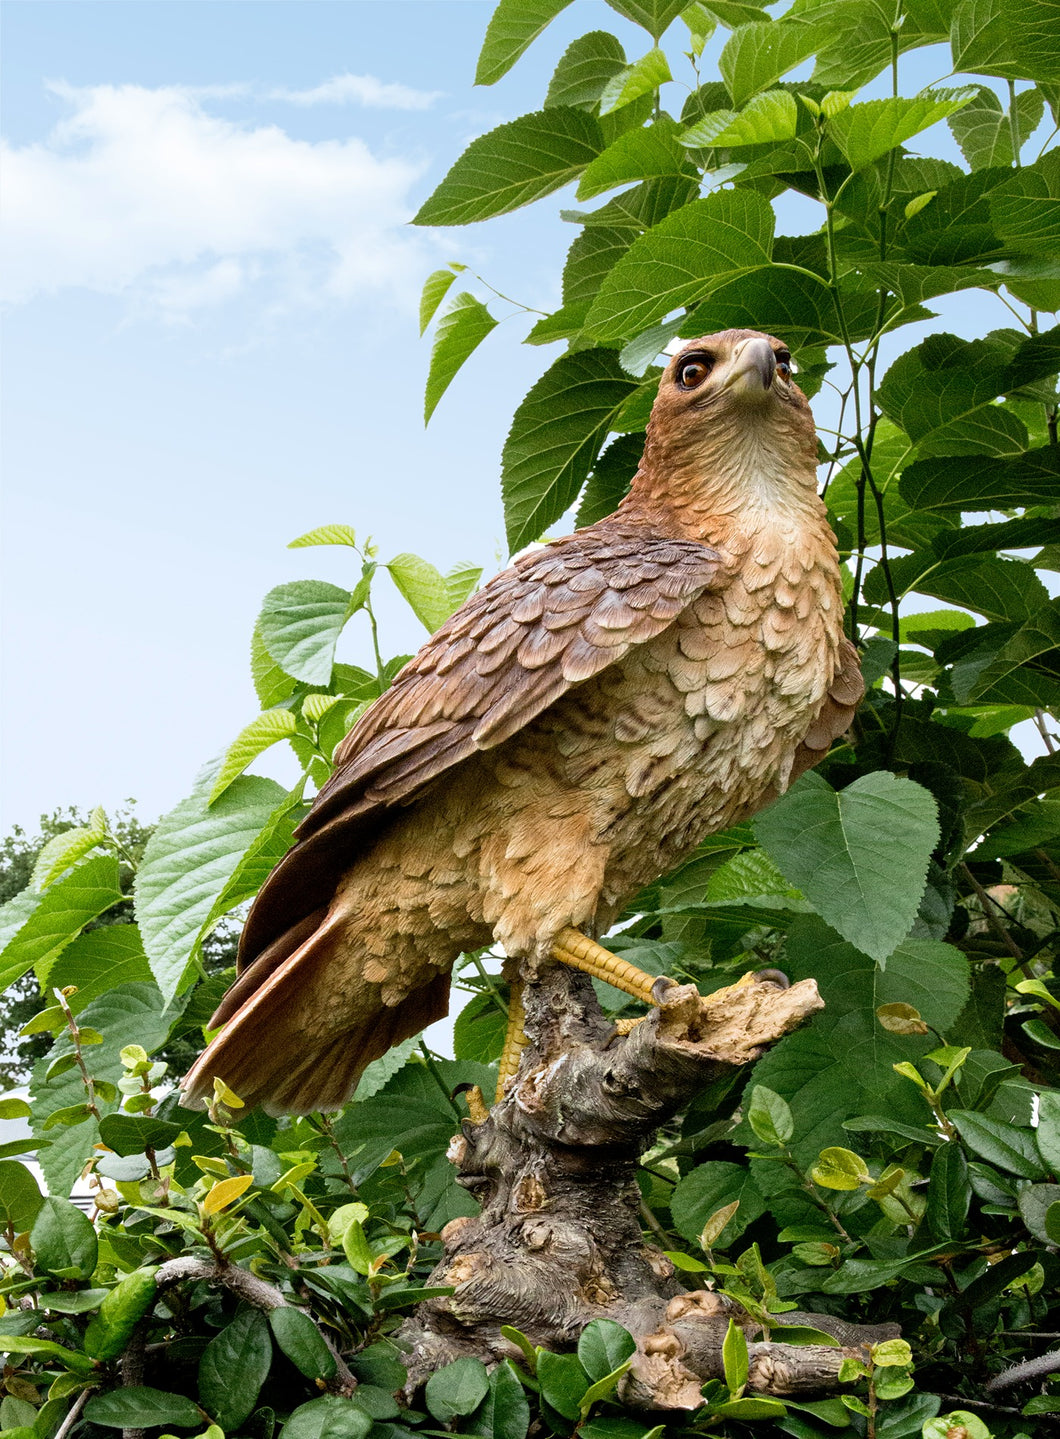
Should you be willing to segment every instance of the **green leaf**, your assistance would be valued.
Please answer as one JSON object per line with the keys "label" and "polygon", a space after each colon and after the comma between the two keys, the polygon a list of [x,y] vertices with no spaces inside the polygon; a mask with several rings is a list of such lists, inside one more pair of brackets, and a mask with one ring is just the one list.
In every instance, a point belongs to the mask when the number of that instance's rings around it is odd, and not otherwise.
{"label": "green leaf", "polygon": [[815,37],[803,27],[770,20],[763,20],[741,25],[733,32],[719,56],[719,68],[734,103],[739,108],[760,91],[768,89],[782,76],[815,51]]}
{"label": "green leaf", "polygon": [[1024,167],[996,187],[990,198],[990,216],[999,238],[1020,251],[1039,251],[1055,257],[1060,238],[1060,150],[1053,149],[1033,165]]}
{"label": "green leaf", "polygon": [[1060,1215],[1060,1185],[1053,1183],[1029,1184],[1020,1189],[1017,1200],[1019,1211],[1030,1234],[1041,1243],[1053,1243],[1051,1230],[1055,1231],[1055,1221]]}
{"label": "green leaf", "polygon": [[690,148],[725,147],[759,144],[788,140],[795,136],[798,117],[796,101],[788,91],[776,90],[757,95],[739,112],[721,110],[709,115],[681,135],[680,144]]}
{"label": "green leaf", "polygon": [[[815,917],[800,917],[792,924],[787,941],[785,968],[793,980],[813,977],[826,1007],[805,1028],[781,1041],[753,1069],[752,1084],[763,1084],[787,1099],[794,1117],[794,1134],[790,1146],[801,1166],[807,1169],[822,1148],[850,1141],[843,1123],[855,1116],[886,1116],[893,1127],[909,1127],[917,1137],[928,1116],[918,1090],[891,1068],[895,1063],[918,1058],[932,1048],[932,1039],[891,1035],[876,1022],[875,1011],[882,1003],[909,1002],[933,1028],[945,1033],[961,1013],[969,996],[969,961],[954,947],[932,940],[904,940],[881,970],[869,957],[842,939]],[[776,1190],[778,1165],[752,1160],[751,1169],[757,1183],[768,1195]]]}
{"label": "green leaf", "polygon": [[287,738],[296,731],[297,723],[293,713],[286,709],[272,709],[260,714],[243,729],[226,751],[219,773],[210,794],[209,803],[213,804],[237,777],[262,753],[280,740]]}
{"label": "green leaf", "polygon": [[515,63],[530,45],[569,4],[572,0],[500,0],[490,20],[477,63],[475,83],[479,85],[495,84]]}
{"label": "green leaf", "polygon": [[1060,1174],[1060,1091],[1044,1089],[1039,1096],[1039,1120],[1036,1136],[1038,1150],[1046,1166],[1055,1174]]}
{"label": "green leaf", "polygon": [[284,1306],[269,1311],[268,1322],[278,1346],[300,1372],[310,1379],[326,1380],[334,1376],[336,1368],[335,1357],[317,1326],[307,1313],[292,1306]]}
{"label": "green leaf", "polygon": [[24,1431],[22,1439],[33,1439],[35,1431],[33,1427],[39,1411],[27,1401],[9,1394],[0,1401],[0,1432],[9,1436],[20,1429]]}
{"label": "green leaf", "polygon": [[449,608],[447,613],[452,613],[463,604],[479,583],[483,572],[482,568],[467,562],[459,562],[444,575],[446,599]]}
{"label": "green leaf", "polygon": [[457,272],[451,266],[434,271],[430,274],[424,284],[421,296],[419,316],[420,320],[420,335],[423,335],[445,296],[457,277]]}
{"label": "green leaf", "polygon": [[622,371],[614,350],[589,350],[561,356],[529,392],[517,410],[503,452],[502,488],[509,545],[513,551],[538,538],[574,501],[622,402],[638,388],[637,382]]}
{"label": "green leaf", "polygon": [[29,885],[0,906],[0,953],[34,913],[41,901],[41,896],[33,891],[33,887]]}
{"label": "green leaf", "polygon": [[572,106],[554,106],[504,124],[471,142],[412,220],[419,225],[458,225],[484,220],[511,211],[553,192],[577,177],[586,166],[603,148],[603,134],[596,118]]}
{"label": "green leaf", "polygon": [[537,1376],[540,1383],[542,1398],[564,1418],[574,1421],[581,1417],[581,1404],[590,1382],[575,1354],[557,1354],[544,1350],[538,1353]]}
{"label": "green leaf", "polygon": [[1055,498],[1060,480],[1060,450],[1053,445],[1009,459],[969,456],[920,460],[905,469],[900,482],[901,496],[913,510],[951,511],[956,510],[978,511],[996,509],[1006,510],[1017,506],[1051,503]]}
{"label": "green leaf", "polygon": [[672,79],[667,58],[662,50],[654,48],[615,75],[605,85],[600,98],[599,109],[601,115],[606,115],[646,95],[654,94],[660,86]]}
{"label": "green leaf", "polygon": [[[1012,166],[1014,162],[1011,118],[992,89],[986,86],[978,86],[976,98],[949,119],[949,126],[970,167],[974,170],[992,166]],[[1020,145],[1026,141],[1040,123],[1045,104],[1040,91],[1033,89],[1018,93],[1016,100],[1016,112]]]}
{"label": "green leaf", "polygon": [[292,1412],[283,1427],[281,1439],[366,1439],[374,1423],[369,1414],[354,1401],[340,1396],[329,1395],[301,1405]]}
{"label": "green leaf", "polygon": [[263,708],[270,708],[289,698],[296,688],[296,681],[277,664],[269,653],[262,638],[260,626],[256,623],[252,634],[250,664],[252,679],[257,697]]}
{"label": "green leaf", "polygon": [[[422,624],[431,633],[438,629],[450,615],[455,607],[452,603],[446,578],[429,562],[412,553],[404,553],[394,557],[386,566],[396,586]],[[476,578],[482,571],[473,571]]]}
{"label": "green leaf", "polygon": [[40,1339],[34,1336],[0,1332],[0,1353],[40,1356],[44,1361],[57,1361],[73,1372],[83,1376],[94,1369],[93,1363],[86,1355],[45,1339]]}
{"label": "green leaf", "polygon": [[137,917],[153,973],[167,1002],[177,993],[196,946],[210,922],[216,902],[285,797],[282,788],[269,779],[243,776],[235,780],[213,806],[207,804],[214,776],[207,771],[191,795],[161,820],[145,849],[135,886]]}
{"label": "green leaf", "polygon": [[98,807],[91,813],[89,825],[70,829],[55,836],[45,844],[37,857],[30,883],[35,890],[42,891],[101,843],[106,835],[106,818],[102,808]]}
{"label": "green leaf", "polygon": [[1055,6],[1047,0],[964,0],[954,11],[951,30],[951,42],[955,70],[1019,80],[1030,79],[1055,83],[1060,79],[1060,38],[1057,33]]}
{"label": "green leaf", "polygon": [[790,886],[763,850],[755,849],[741,852],[719,866],[708,878],[705,900],[710,905],[733,905],[740,904],[761,905],[773,908],[807,908],[799,892]]}
{"label": "green leaf", "polygon": [[721,1208],[739,1200],[739,1208],[725,1226],[726,1244],[738,1238],[748,1226],[766,1212],[767,1203],[754,1178],[746,1167],[723,1161],[710,1161],[692,1170],[680,1180],[671,1197],[671,1212],[676,1230],[689,1242],[696,1243],[709,1219]]}
{"label": "green leaf", "polygon": [[794,1123],[790,1107],[782,1097],[761,1084],[751,1087],[750,1100],[746,1113],[747,1120],[756,1137],[763,1143],[780,1148],[790,1140],[794,1132]]}
{"label": "green leaf", "polygon": [[639,465],[644,445],[643,435],[632,433],[617,438],[602,451],[595,463],[583,493],[576,519],[578,527],[590,524],[614,512],[629,489],[631,480]]}
{"label": "green leaf", "polygon": [[725,1382],[732,1396],[736,1398],[746,1385],[749,1368],[749,1359],[747,1341],[743,1329],[730,1317],[722,1348],[723,1367]]}
{"label": "green leaf", "polygon": [[204,1422],[203,1411],[189,1398],[145,1386],[127,1386],[91,1397],[85,1407],[84,1416],[91,1424],[116,1428],[142,1428],[166,1425],[181,1428],[200,1428]]}
{"label": "green leaf", "polygon": [[775,221],[771,207],[760,195],[742,191],[721,191],[682,207],[638,239],[607,276],[587,316],[586,329],[602,340],[630,338],[679,307],[701,300],[725,280],[769,262]]}
{"label": "green leaf", "polygon": [[545,108],[562,105],[592,108],[597,104],[608,81],[626,66],[626,57],[622,46],[613,34],[597,29],[572,42],[559,61],[551,79],[545,101]]}
{"label": "green leaf", "polygon": [[[780,335],[793,346],[839,343],[843,329],[834,299],[824,280],[807,274],[773,267],[753,270],[718,285],[708,300],[680,325],[686,337],[713,332],[719,327],[744,328],[749,313],[766,331]],[[879,302],[876,291],[848,291],[844,297],[844,317],[849,334],[864,337],[874,328]]]}
{"label": "green leaf", "polygon": [[38,1269],[65,1279],[89,1279],[96,1268],[98,1248],[94,1227],[85,1214],[68,1200],[49,1196],[44,1201],[33,1223],[30,1240]]}
{"label": "green leaf", "polygon": [[854,170],[862,169],[874,163],[896,147],[940,120],[955,113],[975,97],[975,89],[927,91],[914,98],[894,98],[864,102],[848,107],[830,121],[828,130]]}
{"label": "green leaf", "polygon": [[479,993],[465,1006],[455,1021],[453,1034],[454,1056],[459,1059],[469,1059],[488,1064],[496,1062],[501,1055],[508,1020],[489,993]]}
{"label": "green leaf", "polygon": [[478,346],[496,326],[497,322],[484,304],[469,292],[461,292],[439,321],[436,329],[425,393],[425,424],[429,421],[438,403],[458,371]]}
{"label": "green leaf", "polygon": [[925,886],[928,860],[940,836],[935,802],[930,793],[918,785],[881,770],[859,778],[838,794],[819,776],[810,772],[754,822],[758,838],[787,879],[798,887],[828,924],[874,959],[884,961],[911,928]]}
{"label": "green leaf", "polygon": [[441,1423],[447,1424],[455,1418],[471,1414],[486,1396],[489,1386],[489,1379],[484,1365],[477,1359],[466,1356],[435,1371],[427,1382],[424,1400],[431,1415]]}
{"label": "green leaf", "polygon": [[205,1408],[226,1433],[240,1429],[253,1410],[262,1386],[268,1377],[272,1359],[272,1345],[267,1321],[262,1313],[248,1306],[240,1310],[234,1319],[208,1343],[201,1356],[198,1371],[199,1394]]}
{"label": "green leaf", "polygon": [[1032,1134],[996,1119],[972,1111],[952,1110],[947,1116],[956,1127],[964,1143],[978,1156],[1000,1169],[1026,1179],[1041,1179],[1046,1177]]}
{"label": "green leaf", "polygon": [[606,0],[610,7],[620,15],[645,29],[654,40],[658,41],[671,24],[687,6],[688,0]]}
{"label": "green leaf", "polygon": [[46,984],[51,966],[69,943],[75,939],[85,925],[123,900],[118,861],[113,855],[99,855],[80,864],[65,878],[56,882],[45,892],[29,917],[0,953],[0,989],[11,985],[32,967],[36,969],[40,982]]}
{"label": "green leaf", "polygon": [[275,806],[259,834],[251,842],[230,878],[215,900],[205,922],[200,938],[211,930],[217,920],[235,907],[256,894],[271,871],[294,842],[294,830],[305,811],[305,804],[302,798],[303,780]]}
{"label": "green leaf", "polygon": [[130,982],[151,980],[151,973],[138,927],[133,924],[110,924],[84,932],[65,949],[49,970],[48,981],[54,988],[77,987],[77,992],[68,996],[68,1004],[75,1015],[80,1014],[85,1007],[100,994]]}
{"label": "green leaf", "polygon": [[302,580],[275,587],[266,595],[258,623],[263,642],[269,654],[288,674],[308,684],[326,686],[331,679],[336,644],[350,612],[351,592],[322,581]]}
{"label": "green leaf", "polygon": [[36,1180],[24,1164],[12,1159],[0,1159],[0,1223],[4,1228],[11,1227],[17,1234],[29,1230],[44,1201]]}
{"label": "green leaf", "polygon": [[[335,523],[316,527],[288,543],[288,548],[295,548],[338,545],[357,548],[356,535],[352,527],[342,523]],[[445,271],[451,278],[455,278],[450,271]]]}
{"label": "green leaf", "polygon": [[[588,165],[581,178],[577,193],[579,199],[591,198],[619,185],[633,181],[680,174],[693,175],[693,169],[677,140],[679,126],[665,115],[649,126],[635,128],[621,135]],[[565,300],[575,298],[564,290]],[[585,232],[584,238],[593,234],[591,229]]]}
{"label": "green leaf", "polygon": [[530,1420],[529,1407],[524,1389],[509,1362],[504,1361],[490,1374],[489,1391],[474,1421],[474,1432],[486,1439],[526,1439]]}
{"label": "green leaf", "polygon": [[152,1117],[117,1113],[104,1116],[100,1122],[100,1137],[103,1143],[121,1157],[143,1154],[149,1148],[157,1151],[171,1145],[181,1132],[181,1124]]}
{"label": "green leaf", "polygon": [[636,1342],[626,1329],[613,1321],[595,1318],[582,1331],[577,1343],[577,1355],[584,1370],[592,1381],[597,1382],[608,1376],[630,1359],[636,1351]]}
{"label": "green leaf", "polygon": [[1027,443],[1027,430],[1011,411],[995,405],[997,395],[1006,388],[1009,354],[988,339],[969,343],[947,334],[936,334],[892,363],[878,390],[880,406],[918,445],[918,456],[987,452],[1000,455],[1019,453]]}
{"label": "green leaf", "polygon": [[[892,37],[895,15],[883,0],[828,0],[814,7],[794,7],[798,13],[788,16],[790,21],[807,27],[814,40],[817,57],[812,80],[823,87],[851,91],[868,82],[891,62]],[[911,18],[903,16],[908,28]]]}

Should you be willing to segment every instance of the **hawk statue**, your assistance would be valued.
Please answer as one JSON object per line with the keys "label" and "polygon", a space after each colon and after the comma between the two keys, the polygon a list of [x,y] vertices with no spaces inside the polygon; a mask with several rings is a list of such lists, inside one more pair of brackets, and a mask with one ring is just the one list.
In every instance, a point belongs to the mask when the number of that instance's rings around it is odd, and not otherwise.
{"label": "hawk statue", "polygon": [[816,430],[783,342],[754,331],[732,330],[687,342],[665,368],[631,491],[613,515],[524,555],[470,598],[419,651],[337,748],[335,769],[250,911],[241,940],[238,977],[211,1022],[223,1028],[184,1080],[186,1103],[209,1102],[217,1075],[246,1102],[276,1113],[336,1109],[346,1101],[367,1064],[447,1012],[451,968],[459,954],[495,943],[523,964],[566,961],[651,1003],[654,981],[595,943],[639,889],[688,855],[704,837],[758,811],[822,756],[848,725],[864,690],[856,653],[844,635],[839,561],[816,485]]}

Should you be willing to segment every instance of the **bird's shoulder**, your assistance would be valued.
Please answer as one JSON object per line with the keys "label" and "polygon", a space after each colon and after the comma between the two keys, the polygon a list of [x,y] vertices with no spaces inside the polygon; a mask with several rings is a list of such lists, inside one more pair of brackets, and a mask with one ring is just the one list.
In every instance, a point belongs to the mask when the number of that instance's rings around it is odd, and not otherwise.
{"label": "bird's shoulder", "polygon": [[308,834],[368,787],[386,804],[401,800],[476,749],[490,748],[514,734],[571,687],[593,677],[636,645],[654,638],[717,579],[721,562],[715,549],[696,541],[653,533],[638,525],[612,518],[523,554],[473,596],[433,635],[396,678],[392,687],[368,710],[335,753],[336,769],[302,829]]}

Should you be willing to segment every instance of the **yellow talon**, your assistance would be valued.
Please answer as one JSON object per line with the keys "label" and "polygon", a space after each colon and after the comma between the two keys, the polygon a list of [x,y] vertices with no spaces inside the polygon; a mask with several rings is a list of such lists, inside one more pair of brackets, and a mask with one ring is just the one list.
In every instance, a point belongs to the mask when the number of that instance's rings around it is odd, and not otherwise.
{"label": "yellow talon", "polygon": [[567,927],[558,934],[553,944],[552,955],[562,962],[616,987],[642,1002],[653,1005],[657,1003],[653,990],[658,978],[643,972],[573,928]]}
{"label": "yellow talon", "polygon": [[528,1042],[524,1027],[525,1013],[522,1001],[522,982],[512,977],[510,981],[508,1024],[499,1065],[496,1103],[503,1099],[508,1085],[517,1072],[522,1051]]}

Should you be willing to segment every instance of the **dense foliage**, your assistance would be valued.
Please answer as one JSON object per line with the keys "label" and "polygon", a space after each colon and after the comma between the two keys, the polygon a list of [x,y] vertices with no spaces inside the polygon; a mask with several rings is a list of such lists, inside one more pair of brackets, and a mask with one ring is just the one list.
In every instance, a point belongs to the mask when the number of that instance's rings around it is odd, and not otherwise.
{"label": "dense foliage", "polygon": [[[646,1223],[693,1289],[711,1281],[775,1324],[794,1305],[871,1321],[898,1320],[908,1345],[883,1346],[834,1400],[747,1409],[738,1343],[684,1431],[772,1424],[797,1439],[1028,1434],[1060,1411],[1049,1360],[1021,1379],[1011,1366],[1045,1351],[1060,1329],[1060,984],[1054,972],[1060,905],[1060,764],[1050,720],[1060,706],[1060,611],[1048,584],[1060,556],[1059,333],[1040,318],[1060,305],[1059,27],[1052,0],[798,0],[778,19],[745,0],[608,0],[642,37],[632,57],[603,29],[576,39],[560,60],[541,108],[475,140],[421,209],[420,224],[456,226],[497,216],[577,181],[578,209],[559,310],[535,321],[527,341],[565,346],[518,408],[504,454],[504,499],[512,548],[534,541],[576,504],[582,522],[614,508],[635,466],[664,347],[674,337],[751,324],[788,340],[819,412],[826,500],[848,564],[849,620],[872,688],[850,739],[756,822],[711,838],[691,860],[639,896],[609,942],[644,968],[716,988],[763,964],[818,980],[827,1009],[731,1084],[704,1092],[643,1160]],[[252,672],[262,709],[134,856],[100,813],[49,840],[26,887],[0,908],[0,977],[8,987],[32,971],[48,998],[26,1028],[53,1041],[33,1069],[28,1097],[0,1100],[0,1118],[26,1117],[33,1133],[0,1156],[0,1349],[6,1351],[0,1423],[20,1439],[157,1430],[288,1438],[458,1432],[523,1439],[529,1426],[596,1439],[639,1439],[651,1421],[620,1412],[614,1392],[629,1350],[611,1325],[587,1330],[576,1357],[533,1352],[488,1374],[471,1358],[437,1374],[417,1410],[398,1410],[397,1320],[422,1296],[446,1220],[475,1209],[443,1156],[472,1083],[489,1090],[507,1002],[491,955],[461,961],[454,1061],[411,1041],[372,1066],[343,1113],[281,1122],[250,1114],[223,1088],[208,1116],[180,1109],[161,1052],[183,1037],[198,1041],[225,977],[206,974],[203,943],[252,896],[283,851],[340,738],[404,661],[383,658],[372,602],[385,571],[431,631],[478,583],[474,566],[440,571],[408,553],[385,564],[343,524],[294,541],[347,547],[349,588],[306,579],[270,591],[253,635]],[[423,325],[437,317],[426,412],[499,319],[476,293],[448,294],[463,266],[454,263],[426,282]],[[928,303],[968,288],[998,295],[1012,322],[970,342],[937,328],[885,367],[900,327],[932,318]],[[568,0],[500,0],[479,60],[479,83],[498,81]],[[904,93],[910,52],[932,44],[969,84]],[[292,792],[244,771],[278,741],[291,745],[304,773]],[[792,193],[816,204],[819,230],[775,234]],[[362,624],[368,667],[335,663],[336,643],[348,623]],[[935,158],[921,132],[946,123],[965,163]],[[135,923],[92,927],[125,902],[124,873],[134,871]],[[601,987],[604,1009],[621,1014],[626,997]],[[80,1180],[92,1219],[66,1198]],[[50,1198],[19,1157],[36,1155]],[[810,79],[782,79],[812,57]]]}

